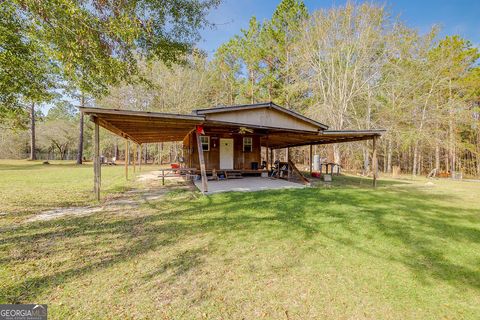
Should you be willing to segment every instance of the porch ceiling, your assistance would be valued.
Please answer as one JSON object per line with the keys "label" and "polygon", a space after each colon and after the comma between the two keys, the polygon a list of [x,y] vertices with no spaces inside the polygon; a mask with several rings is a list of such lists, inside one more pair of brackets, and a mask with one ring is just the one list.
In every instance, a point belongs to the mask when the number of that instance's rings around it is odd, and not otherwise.
{"label": "porch ceiling", "polygon": [[181,141],[191,131],[198,125],[203,123],[204,117],[200,116],[160,113],[131,111],[126,110],[91,108],[79,108],[85,114],[97,118],[100,126],[122,137],[127,138],[139,144],[160,142],[177,141]]}
{"label": "porch ceiling", "polygon": [[313,134],[309,132],[291,132],[271,131],[268,133],[268,137],[262,137],[261,142],[262,146],[267,146],[271,148],[281,148],[301,146],[313,144],[313,145],[349,142],[373,139],[374,136],[381,136],[386,130],[348,130],[342,131],[327,130],[317,134]]}

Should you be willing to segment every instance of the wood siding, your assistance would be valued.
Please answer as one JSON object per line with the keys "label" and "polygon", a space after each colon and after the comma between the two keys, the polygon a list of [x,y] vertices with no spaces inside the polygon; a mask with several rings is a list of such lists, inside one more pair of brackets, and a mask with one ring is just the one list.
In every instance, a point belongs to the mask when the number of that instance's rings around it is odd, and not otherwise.
{"label": "wood siding", "polygon": [[[258,162],[259,168],[261,164],[261,155],[260,136],[256,135],[226,134],[218,134],[220,133],[211,134],[205,129],[205,135],[210,137],[210,151],[204,151],[204,157],[207,170],[220,169],[220,138],[229,138],[234,140],[234,170],[244,170],[251,169],[251,162]],[[193,132],[183,139],[183,149],[185,161],[185,166],[193,168],[199,168],[198,149],[195,143],[196,139],[195,132]],[[252,152],[243,152],[243,137],[252,137]]]}
{"label": "wood siding", "polygon": [[218,121],[235,123],[247,126],[250,125],[262,127],[277,128],[296,130],[318,132],[318,127],[301,119],[293,117],[290,115],[274,109],[264,108],[262,109],[250,109],[218,113],[206,114],[206,119],[210,121]]}

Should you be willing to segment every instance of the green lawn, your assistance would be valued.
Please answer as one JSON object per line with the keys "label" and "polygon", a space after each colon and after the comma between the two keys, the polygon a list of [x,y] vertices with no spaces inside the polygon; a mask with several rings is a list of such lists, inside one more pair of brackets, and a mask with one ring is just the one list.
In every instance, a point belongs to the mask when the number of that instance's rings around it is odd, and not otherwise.
{"label": "green lawn", "polygon": [[[3,224],[0,234],[0,303],[28,302],[48,304],[51,319],[155,318],[160,319],[258,319],[479,319],[480,308],[480,183],[433,180],[434,186],[425,185],[426,180],[381,180],[378,189],[371,189],[370,180],[354,177],[336,177],[332,185],[313,188],[249,193],[227,193],[204,197],[195,192],[172,190],[164,198],[148,201],[136,209],[30,223]],[[30,216],[35,209],[72,203],[88,203],[91,186],[91,167],[79,168],[72,165],[30,168],[30,162],[18,162],[18,165],[0,163],[0,175],[8,174],[9,182],[1,181],[2,211],[18,210]],[[108,168],[103,173],[118,184],[109,191],[117,191],[124,185],[119,168]],[[25,204],[32,195],[34,199],[27,210]],[[0,218],[10,219],[12,212]]]}
{"label": "green lawn", "polygon": [[[10,217],[17,219],[38,211],[58,207],[84,205],[94,203],[93,191],[93,168],[92,163],[76,166],[73,161],[50,161],[50,165],[44,165],[42,161],[0,160],[0,213],[9,213]],[[102,191],[104,195],[123,191],[128,185],[125,181],[124,166],[102,166]]]}

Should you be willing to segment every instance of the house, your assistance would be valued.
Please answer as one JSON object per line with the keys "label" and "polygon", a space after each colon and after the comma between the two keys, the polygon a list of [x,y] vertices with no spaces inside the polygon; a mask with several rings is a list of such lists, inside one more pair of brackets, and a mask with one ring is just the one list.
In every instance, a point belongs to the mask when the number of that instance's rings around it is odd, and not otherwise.
{"label": "house", "polygon": [[[94,108],[80,108],[83,113],[90,116],[95,125],[96,160],[98,151],[98,127],[100,126],[136,144],[173,141],[183,141],[184,167],[202,173],[202,191],[207,191],[207,172],[215,170],[231,171],[241,175],[259,173],[262,162],[271,168],[273,160],[272,150],[299,146],[349,142],[363,140],[376,140],[385,130],[329,130],[328,126],[288,109],[279,106],[272,102],[254,104],[216,107],[196,110],[191,115]],[[289,177],[291,171],[296,169],[293,163],[289,163]],[[264,147],[266,157],[262,160],[261,151]],[[99,175],[101,165],[96,165],[96,171]]]}

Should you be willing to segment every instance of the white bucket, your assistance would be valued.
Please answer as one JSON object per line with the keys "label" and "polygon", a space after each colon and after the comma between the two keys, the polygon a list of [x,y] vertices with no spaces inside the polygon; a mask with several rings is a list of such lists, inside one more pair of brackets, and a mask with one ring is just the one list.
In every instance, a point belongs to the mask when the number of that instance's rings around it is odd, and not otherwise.
{"label": "white bucket", "polygon": [[315,154],[313,158],[313,171],[320,171],[320,155]]}

